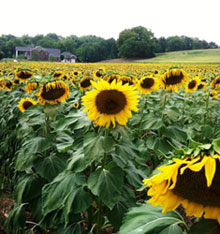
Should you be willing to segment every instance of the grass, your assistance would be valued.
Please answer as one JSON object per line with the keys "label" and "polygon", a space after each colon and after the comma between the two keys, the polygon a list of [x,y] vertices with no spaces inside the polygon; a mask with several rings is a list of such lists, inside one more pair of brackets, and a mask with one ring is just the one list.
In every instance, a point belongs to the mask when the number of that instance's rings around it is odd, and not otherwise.
{"label": "grass", "polygon": [[108,63],[126,63],[130,62],[130,63],[134,62],[143,63],[184,63],[191,64],[189,63],[195,64],[193,63],[199,64],[203,64],[201,63],[208,64],[213,64],[220,63],[220,49],[203,49],[201,50],[192,50],[180,51],[172,52],[160,53],[156,55],[156,57],[149,59],[125,59],[121,58],[117,59],[103,61],[101,62]]}
{"label": "grass", "polygon": [[157,54],[156,58],[140,60],[137,62],[152,63],[220,63],[220,49],[209,49],[203,50],[205,49],[201,50],[194,50],[180,51],[163,53]]}

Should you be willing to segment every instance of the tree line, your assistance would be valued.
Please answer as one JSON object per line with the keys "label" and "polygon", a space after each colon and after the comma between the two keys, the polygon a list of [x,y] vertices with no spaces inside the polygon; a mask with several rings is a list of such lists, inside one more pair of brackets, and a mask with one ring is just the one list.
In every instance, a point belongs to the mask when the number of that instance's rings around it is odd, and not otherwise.
{"label": "tree line", "polygon": [[41,46],[47,48],[56,48],[61,50],[61,52],[67,51],[72,53],[77,56],[77,62],[94,62],[122,57],[129,58],[150,58],[155,56],[155,53],[160,53],[172,51],[186,50],[199,49],[218,48],[217,44],[213,42],[208,42],[204,40],[200,40],[197,38],[193,38],[185,36],[174,36],[166,38],[164,37],[156,38],[152,32],[146,28],[139,26],[130,29],[126,29],[120,32],[118,40],[113,39],[115,38],[106,39],[92,35],[79,37],[72,35],[65,38],[54,33],[50,33],[46,35],[37,35],[33,37],[26,35],[19,37],[11,35],[4,35],[0,36],[0,59],[5,58],[11,58],[15,57],[15,46],[21,46],[25,47],[32,46]]}

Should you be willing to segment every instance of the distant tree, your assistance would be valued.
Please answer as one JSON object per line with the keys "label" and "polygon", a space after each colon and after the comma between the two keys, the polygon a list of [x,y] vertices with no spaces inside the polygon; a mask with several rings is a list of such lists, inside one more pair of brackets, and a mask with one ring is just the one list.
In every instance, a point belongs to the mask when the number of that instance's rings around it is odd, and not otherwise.
{"label": "distant tree", "polygon": [[0,50],[0,59],[3,59],[4,57],[4,52]]}
{"label": "distant tree", "polygon": [[164,37],[160,37],[157,41],[156,51],[157,53],[161,53],[166,52],[167,44],[166,38]]}
{"label": "distant tree", "polygon": [[51,53],[49,56],[49,61],[53,62],[57,60],[56,59]]}
{"label": "distant tree", "polygon": [[137,27],[135,27],[131,29],[127,29],[121,32],[117,41],[117,45],[120,57],[133,58],[148,58],[156,56],[154,54],[156,46],[156,41],[152,32],[145,28],[141,26]]}

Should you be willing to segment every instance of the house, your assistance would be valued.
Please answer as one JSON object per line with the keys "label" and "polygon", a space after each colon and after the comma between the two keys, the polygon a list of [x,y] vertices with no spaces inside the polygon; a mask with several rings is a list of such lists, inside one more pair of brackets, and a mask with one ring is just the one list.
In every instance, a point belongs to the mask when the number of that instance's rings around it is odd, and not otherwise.
{"label": "house", "polygon": [[51,60],[56,61],[60,61],[60,56],[61,54],[60,49],[52,48],[44,48],[40,46],[32,47],[19,47],[19,46],[15,48],[16,52],[16,58],[18,58],[20,52],[24,53],[24,55],[25,59],[30,60],[41,60],[46,61]]}
{"label": "house", "polygon": [[64,62],[75,63],[77,58],[76,56],[69,52],[65,52],[61,53],[61,61]]}

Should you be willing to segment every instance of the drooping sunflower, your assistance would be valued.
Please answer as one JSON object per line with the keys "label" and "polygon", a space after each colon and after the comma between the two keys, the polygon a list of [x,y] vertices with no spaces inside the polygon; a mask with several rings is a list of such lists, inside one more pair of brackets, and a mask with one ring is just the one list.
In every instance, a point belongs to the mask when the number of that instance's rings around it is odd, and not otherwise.
{"label": "drooping sunflower", "polygon": [[95,73],[93,73],[95,78],[99,79],[103,76],[105,72],[105,68],[100,68],[97,70],[93,72]]}
{"label": "drooping sunflower", "polygon": [[11,80],[7,79],[1,79],[1,83],[2,89],[4,89],[10,91],[14,88],[13,83]]}
{"label": "drooping sunflower", "polygon": [[127,76],[119,76],[121,77],[117,80],[120,82],[121,80],[122,84],[123,85],[128,83],[130,85],[134,85],[134,82],[131,77]]}
{"label": "drooping sunflower", "polygon": [[161,86],[162,88],[167,90],[168,91],[178,92],[178,88],[182,87],[187,81],[188,80],[188,76],[186,72],[182,69],[169,69],[168,71],[164,73],[164,74],[161,78]]}
{"label": "drooping sunflower", "polygon": [[87,76],[84,77],[80,80],[79,87],[81,91],[85,91],[88,90],[92,88],[92,84],[91,81],[93,81],[93,77]]}
{"label": "drooping sunflower", "polygon": [[19,81],[24,82],[28,81],[28,80],[34,76],[34,73],[32,71],[28,70],[21,70],[23,69],[16,71],[16,77]]}
{"label": "drooping sunflower", "polygon": [[40,84],[38,84],[40,83],[36,81],[34,82],[29,82],[25,87],[26,94],[27,93],[32,94],[34,91],[38,89]]}
{"label": "drooping sunflower", "polygon": [[65,75],[66,74],[62,71],[55,71],[54,73],[53,71],[52,77],[55,79],[60,79],[64,77]]}
{"label": "drooping sunflower", "polygon": [[28,97],[24,98],[22,98],[19,102],[18,107],[21,112],[25,112],[26,110],[32,106],[37,104],[37,102],[32,99]]}
{"label": "drooping sunflower", "polygon": [[159,205],[163,207],[163,213],[176,209],[181,204],[185,208],[187,216],[201,217],[204,213],[204,218],[211,219],[217,219],[219,223],[220,221],[220,155],[211,156],[210,155],[198,156],[193,159],[189,158],[181,159],[173,158],[173,164],[157,168],[162,173],[155,175],[149,179],[144,179],[143,183],[149,185],[148,195],[152,197],[147,202],[155,206]]}
{"label": "drooping sunflower", "polygon": [[196,91],[198,89],[198,85],[199,86],[201,81],[200,81],[199,77],[195,77],[195,78],[188,82],[186,86],[185,91],[190,93]]}
{"label": "drooping sunflower", "polygon": [[45,105],[46,103],[54,105],[55,104],[65,102],[67,98],[69,95],[69,87],[64,81],[58,80],[60,81],[51,81],[43,85],[40,90],[39,95],[39,102],[41,105]]}
{"label": "drooping sunflower", "polygon": [[157,78],[149,77],[143,77],[138,83],[138,91],[139,89],[140,93],[145,94],[150,93],[159,89],[159,80]]}
{"label": "drooping sunflower", "polygon": [[216,89],[220,88],[220,75],[217,76],[211,81],[210,86],[212,89]]}
{"label": "drooping sunflower", "polygon": [[119,81],[120,75],[116,74],[113,74],[109,76],[108,75],[107,80],[109,83],[112,83],[115,79],[117,83],[118,79]]}
{"label": "drooping sunflower", "polygon": [[79,108],[79,103],[77,102],[76,101],[73,105],[74,108],[77,109]]}
{"label": "drooping sunflower", "polygon": [[126,125],[127,119],[132,117],[131,111],[138,111],[137,105],[139,101],[138,99],[137,92],[133,86],[129,86],[128,84],[124,85],[120,82],[117,83],[115,79],[110,85],[107,81],[101,80],[97,83],[93,82],[92,83],[95,89],[86,93],[86,95],[82,97],[82,105],[86,106],[84,111],[88,111],[88,117],[98,125],[108,128],[112,122],[114,128],[116,125],[115,120],[121,125]]}

